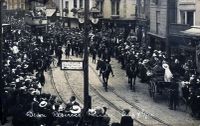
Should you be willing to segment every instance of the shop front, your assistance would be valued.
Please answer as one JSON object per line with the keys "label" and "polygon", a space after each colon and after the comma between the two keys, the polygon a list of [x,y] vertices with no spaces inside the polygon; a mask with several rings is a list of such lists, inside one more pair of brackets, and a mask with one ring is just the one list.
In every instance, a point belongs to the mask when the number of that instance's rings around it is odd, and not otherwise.
{"label": "shop front", "polygon": [[153,49],[151,50],[155,50],[166,51],[167,49],[167,44],[166,37],[158,35],[159,34],[155,34],[153,33],[149,32],[147,33],[148,35],[148,45]]}
{"label": "shop front", "polygon": [[193,60],[196,66],[198,72],[200,72],[200,26],[192,26],[190,29],[182,31],[181,34],[182,32],[183,36],[189,38],[191,43],[194,47],[194,54],[193,52],[194,58],[196,60]]}
{"label": "shop front", "polygon": [[196,69],[197,67],[197,71],[200,72],[200,27],[196,26],[192,26],[191,28],[184,30],[181,31],[177,34],[170,35],[169,38],[171,54],[171,56],[178,58],[180,61],[181,62],[187,62],[188,60],[192,61],[193,67],[194,65]]}

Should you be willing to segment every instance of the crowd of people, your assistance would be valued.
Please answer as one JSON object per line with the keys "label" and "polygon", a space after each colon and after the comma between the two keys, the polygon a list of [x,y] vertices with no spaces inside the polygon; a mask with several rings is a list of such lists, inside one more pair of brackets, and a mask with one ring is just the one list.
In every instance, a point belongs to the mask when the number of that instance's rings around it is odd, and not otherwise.
{"label": "crowd of people", "polygon": [[[92,62],[97,64],[97,70],[99,70],[99,76],[102,76],[103,84],[107,92],[108,80],[110,74],[114,75],[110,62],[112,57],[116,58],[121,64],[121,68],[125,70],[128,78],[128,82],[131,90],[135,90],[136,77],[140,78],[142,82],[150,83],[149,82],[152,78],[155,81],[163,81],[168,89],[169,93],[169,108],[176,110],[176,106],[178,105],[179,99],[183,98],[187,104],[189,104],[192,110],[193,115],[199,116],[199,112],[198,105],[200,104],[199,97],[200,96],[199,92],[200,88],[198,79],[199,75],[195,67],[195,63],[191,61],[191,57],[185,58],[184,59],[182,55],[174,54],[170,57],[168,55],[165,51],[157,50],[149,46],[145,47],[138,40],[136,32],[131,32],[127,35],[125,30],[118,29],[114,31],[110,28],[104,29],[91,29],[89,36],[90,36],[90,46],[89,50],[92,58]],[[61,46],[65,48],[65,54],[67,58],[70,55],[74,55],[82,57],[84,44],[83,41],[83,31],[79,29],[65,29],[64,32],[58,33],[59,35],[64,33],[65,38]]]}
{"label": "crowd of people", "polygon": [[[73,111],[73,106],[75,98],[71,97],[70,104],[66,105],[55,96],[54,95],[42,93],[42,88],[45,83],[44,71],[48,71],[51,67],[54,57],[58,58],[57,66],[61,65],[62,54],[64,53],[67,59],[71,55],[79,57],[83,56],[84,49],[83,36],[84,31],[77,28],[65,28],[53,26],[49,28],[48,32],[44,35],[40,37],[32,35],[25,30],[23,24],[23,20],[20,20],[20,25],[23,25],[22,28],[17,27],[19,23],[14,21],[18,19],[11,18],[10,22],[12,29],[11,34],[4,36],[3,61],[3,74],[2,81],[4,86],[3,99],[3,118],[2,123],[7,122],[6,118],[10,113],[13,118],[13,125],[15,126],[22,125],[20,126],[45,124],[48,125],[58,123],[73,123],[66,120],[63,122],[56,117],[52,116],[52,112],[62,112],[71,113],[77,115],[76,111]],[[111,65],[110,66],[111,57],[115,57],[121,64],[121,68],[125,70],[127,75],[131,90],[135,90],[136,77],[139,76],[142,82],[147,82],[154,76],[163,75],[163,80],[167,82],[174,82],[173,78],[181,79],[189,83],[182,83],[183,96],[192,106],[192,111],[194,115],[199,116],[199,100],[200,96],[199,91],[199,83],[198,74],[195,70],[195,68],[191,61],[191,60],[186,61],[181,61],[180,57],[171,57],[169,58],[165,52],[158,50],[154,50],[150,47],[146,48],[141,45],[136,36],[132,31],[128,36],[124,30],[118,30],[114,31],[111,29],[91,29],[89,36],[90,36],[90,53],[92,57],[92,62],[97,64],[97,70],[100,70],[99,74],[102,78],[106,92],[110,73],[114,76]],[[172,85],[171,95],[174,97],[174,93],[176,91]],[[176,101],[174,106],[170,104],[170,108],[176,109]],[[106,112],[99,112],[104,116]],[[104,125],[109,124],[108,118],[106,118],[107,123]],[[63,52],[63,47],[66,50]],[[103,110],[106,111],[105,107]],[[174,101],[174,99],[169,101]]]}
{"label": "crowd of people", "polygon": [[[11,29],[7,29],[3,36],[3,41],[4,45],[3,50],[3,71],[2,69],[3,74],[2,78],[3,86],[3,90],[1,98],[2,100],[2,108],[3,112],[1,115],[1,124],[3,125],[9,121],[7,117],[12,117],[12,126],[39,126],[43,125],[50,126],[58,125],[62,126],[67,125],[72,126],[76,125],[99,126],[109,126],[110,122],[110,117],[106,113],[107,107],[90,109],[87,113],[87,122],[83,122],[81,113],[82,109],[80,105],[76,100],[75,95],[70,98],[68,103],[63,102],[56,96],[51,94],[43,93],[42,89],[45,84],[45,78],[44,73],[50,70],[52,65],[60,66],[63,52],[63,47],[65,47],[65,54],[67,58],[70,55],[78,56],[82,57],[83,53],[83,36],[82,34],[83,32],[76,28],[72,29],[65,29],[57,27],[50,27],[48,31],[45,35],[41,36],[35,36],[23,28],[16,27],[16,22],[10,22]],[[53,64],[55,57],[58,61],[57,64]],[[3,21],[7,24],[7,19]],[[17,20],[13,16],[13,20]],[[25,25],[23,21],[21,25]],[[126,111],[126,116],[128,113]]]}

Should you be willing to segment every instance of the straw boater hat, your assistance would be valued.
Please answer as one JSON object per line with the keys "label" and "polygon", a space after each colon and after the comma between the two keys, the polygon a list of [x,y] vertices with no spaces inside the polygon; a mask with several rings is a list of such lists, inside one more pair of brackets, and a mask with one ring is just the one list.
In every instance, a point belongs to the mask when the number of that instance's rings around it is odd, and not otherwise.
{"label": "straw boater hat", "polygon": [[81,110],[80,106],[76,105],[73,105],[71,108],[70,112],[73,114],[77,114],[81,112]]}
{"label": "straw boater hat", "polygon": [[149,62],[149,60],[148,59],[144,59],[142,63],[143,64],[145,64]]}
{"label": "straw boater hat", "polygon": [[169,67],[169,65],[165,63],[161,66],[165,69],[168,69]]}
{"label": "straw boater hat", "polygon": [[94,109],[89,109],[88,112],[90,115],[95,115],[96,114],[96,110]]}
{"label": "straw boater hat", "polygon": [[46,107],[48,103],[45,101],[41,101],[39,105],[39,107],[43,108]]}

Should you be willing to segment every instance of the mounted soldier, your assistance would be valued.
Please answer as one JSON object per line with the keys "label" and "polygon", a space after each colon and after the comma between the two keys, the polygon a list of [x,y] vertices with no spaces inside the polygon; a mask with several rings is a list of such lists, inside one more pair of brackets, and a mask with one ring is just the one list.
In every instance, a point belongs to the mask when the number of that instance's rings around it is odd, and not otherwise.
{"label": "mounted soldier", "polygon": [[132,60],[129,62],[128,63],[126,67],[126,73],[128,77],[128,83],[130,84],[130,88],[131,90],[135,90],[135,84],[136,78],[138,71],[138,66],[136,62],[137,61]]}

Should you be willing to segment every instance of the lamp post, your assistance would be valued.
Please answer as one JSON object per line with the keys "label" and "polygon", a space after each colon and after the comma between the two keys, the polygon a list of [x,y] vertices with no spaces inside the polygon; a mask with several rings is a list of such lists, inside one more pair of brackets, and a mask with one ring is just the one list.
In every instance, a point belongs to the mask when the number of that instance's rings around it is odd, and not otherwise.
{"label": "lamp post", "polygon": [[[2,51],[3,47],[3,35],[2,28],[3,30],[2,25],[2,16],[3,12],[2,12],[5,7],[5,2],[6,1],[2,0],[0,2],[0,77],[2,81],[3,73],[2,69],[3,67],[3,49]],[[2,125],[5,121],[5,117],[3,115],[4,110],[4,106],[2,104],[2,94],[4,85],[1,85],[4,83],[1,83],[0,86],[0,110],[1,114],[0,119]]]}
{"label": "lamp post", "polygon": [[91,96],[89,94],[89,74],[88,63],[88,59],[89,51],[88,53],[89,41],[89,32],[88,34],[89,30],[89,19],[93,22],[91,23],[97,24],[99,19],[97,18],[99,17],[97,17],[100,12],[100,11],[92,9],[91,10],[90,12],[89,9],[89,0],[85,0],[85,4],[84,9],[81,9],[77,11],[79,22],[80,23],[84,23],[84,54],[83,65],[84,87],[84,107],[83,114],[84,114],[89,110],[87,109],[91,108]]}
{"label": "lamp post", "polygon": [[85,0],[84,16],[84,42],[85,47],[84,48],[84,52],[83,67],[84,73],[83,71],[84,75],[84,113],[86,113],[87,112],[90,107],[91,109],[91,97],[89,95],[89,74],[88,70],[89,72],[88,65],[88,52],[89,54],[88,50],[89,42],[88,44],[89,40],[88,35],[89,35],[88,33],[89,29],[88,26],[89,22],[88,18],[89,14],[89,0]]}
{"label": "lamp post", "polygon": [[[3,59],[2,52],[2,35],[3,37],[2,32],[2,1],[0,1],[0,7],[1,5],[0,12],[0,29],[1,27],[0,32],[1,32],[0,35],[0,40],[1,38],[0,42],[1,40],[0,45],[0,63],[1,61],[0,66],[0,76],[2,81],[2,61],[3,63],[2,59],[3,61],[2,57]],[[3,89],[2,91],[3,86],[1,82],[0,87],[0,112],[3,113],[2,109],[3,111],[2,106],[3,108],[2,103],[2,98],[1,100],[2,93]],[[2,115],[1,113],[0,120],[2,123]]]}

